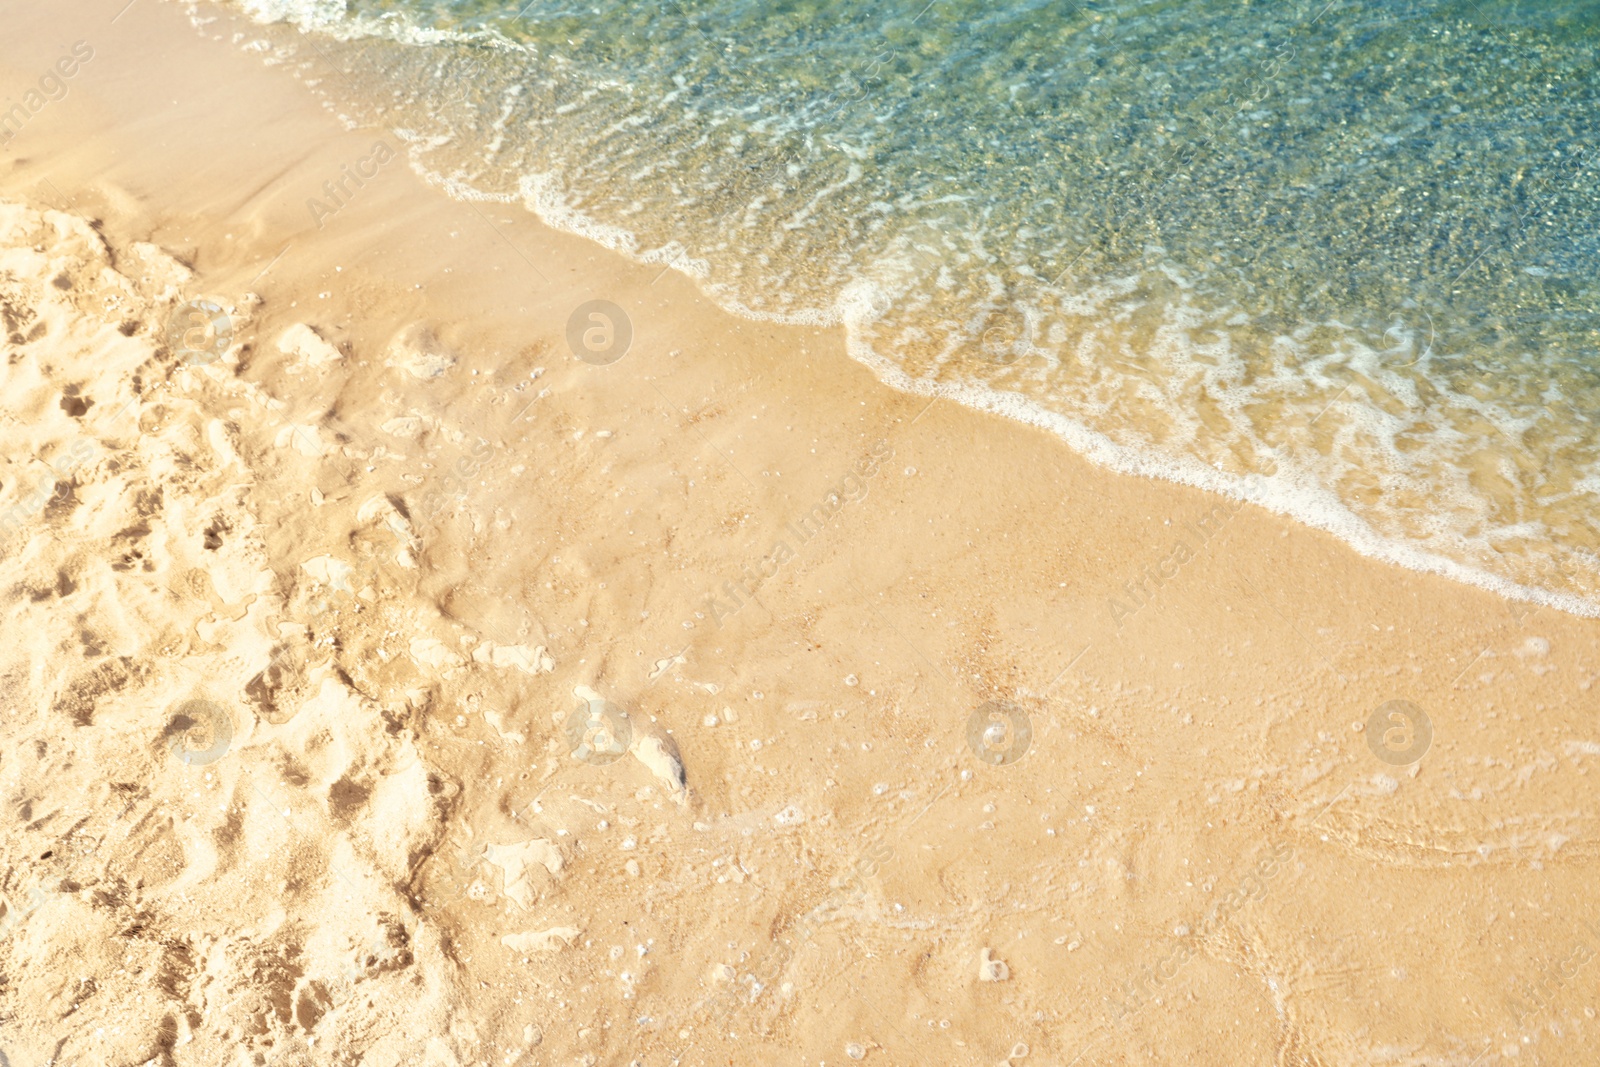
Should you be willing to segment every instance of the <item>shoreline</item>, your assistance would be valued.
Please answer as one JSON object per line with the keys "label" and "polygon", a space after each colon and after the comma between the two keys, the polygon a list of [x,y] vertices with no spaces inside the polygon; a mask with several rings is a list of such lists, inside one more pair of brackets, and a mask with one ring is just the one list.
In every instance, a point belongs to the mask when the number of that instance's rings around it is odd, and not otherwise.
{"label": "shoreline", "polygon": [[[1292,450],[1277,451],[1259,440],[1250,445],[1256,457],[1240,462],[1241,472],[1226,471],[1190,455],[1164,453],[1152,444],[1120,444],[1106,431],[1024,395],[975,381],[933,381],[913,376],[865,340],[874,313],[864,313],[860,305],[888,295],[866,283],[859,292],[840,294],[832,306],[785,314],[760,312],[729,296],[701,288],[702,295],[726,314],[756,323],[843,330],[845,352],[887,386],[913,396],[946,400],[1034,427],[1063,440],[1076,454],[1109,471],[1181,485],[1266,509],[1309,528],[1331,534],[1368,558],[1425,574],[1436,575],[1504,597],[1591,619],[1600,618],[1600,599],[1577,592],[1589,578],[1574,547],[1558,547],[1549,537],[1544,574],[1567,591],[1522,580],[1512,572],[1497,573],[1486,563],[1451,556],[1450,549],[1471,555],[1484,547],[1458,543],[1441,547],[1382,532],[1321,481],[1313,467],[1296,466]],[[677,272],[701,287],[706,279],[677,242],[640,252],[637,234],[592,217],[566,203],[565,194],[551,188],[544,175],[524,176],[514,192],[489,192],[427,168],[417,144],[410,145],[413,170],[432,187],[462,202],[518,204],[550,228],[587,239],[634,263]],[[380,41],[411,48],[482,39],[503,50],[521,47],[491,31],[417,31],[394,38],[370,23],[353,28],[337,19],[323,22],[302,10],[289,22],[250,25],[265,34],[351,31],[343,41]],[[1025,333],[1049,332],[1049,321],[1023,327]],[[1269,481],[1280,470],[1297,483]],[[1434,521],[1446,525],[1453,520],[1441,510]],[[1467,398],[1453,393],[1458,405]]]}
{"label": "shoreline", "polygon": [[[1588,807],[1600,625],[1363,556],[1331,535],[1192,487],[1106,471],[1040,428],[887,386],[849,354],[843,328],[784,327],[725,315],[681,274],[656,271],[541,223],[519,205],[452,200],[391,159],[338,184],[388,131],[347,129],[284,69],[264,67],[228,38],[250,27],[227,17],[194,31],[179,5],[69,2],[17,15],[0,67],[9,91],[78,23],[96,51],[64,96],[22,128],[0,177],[0,211],[0,300],[40,335],[7,345],[0,516],[19,506],[35,467],[99,444],[0,538],[9,627],[0,780],[23,814],[0,857],[3,1052],[19,1067],[57,1056],[185,1063],[437,1063],[995,1062],[1159,1060],[1371,1062],[1389,1052],[1463,1060],[1516,1038],[1497,1014],[1506,970],[1531,977],[1570,934],[1558,916],[1588,899],[1600,830]],[[633,744],[613,759],[579,759],[564,741],[574,711],[598,699],[627,710]],[[186,359],[168,329],[185,302],[205,298],[229,319],[218,358]],[[1288,856],[1247,906],[1231,907],[1265,841]],[[1183,963],[1131,1011],[1117,1012],[1131,981],[1178,953]],[[1594,1025],[1555,993],[1564,1032],[1537,1041],[1585,1048]],[[1002,712],[1013,747],[989,747]]]}

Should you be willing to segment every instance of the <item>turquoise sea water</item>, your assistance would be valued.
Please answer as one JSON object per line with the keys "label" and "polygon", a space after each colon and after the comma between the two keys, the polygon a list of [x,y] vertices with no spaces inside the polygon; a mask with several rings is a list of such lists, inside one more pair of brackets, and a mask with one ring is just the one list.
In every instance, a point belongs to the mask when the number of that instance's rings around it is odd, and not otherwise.
{"label": "turquoise sea water", "polygon": [[397,128],[422,166],[458,195],[503,196],[636,257],[690,273],[724,306],[746,315],[846,324],[854,353],[897,388],[936,392],[1046,426],[1104,464],[1241,495],[1335,532],[1368,553],[1597,614],[1600,600],[1600,1],[921,0],[850,4],[817,0],[668,0],[664,3],[245,0],[237,5],[259,21],[286,21],[319,38],[350,78],[322,85],[351,116]]}

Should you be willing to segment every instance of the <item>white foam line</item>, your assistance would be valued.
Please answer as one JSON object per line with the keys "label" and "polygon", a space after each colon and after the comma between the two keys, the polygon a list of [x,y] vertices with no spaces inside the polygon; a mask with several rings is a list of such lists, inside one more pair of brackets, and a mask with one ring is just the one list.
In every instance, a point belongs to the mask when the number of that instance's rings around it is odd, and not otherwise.
{"label": "white foam line", "polygon": [[[1526,585],[1381,535],[1325,489],[1288,484],[1288,477],[1273,481],[1260,475],[1230,476],[1191,457],[1156,454],[1119,445],[1104,434],[1023,397],[971,383],[940,383],[914,378],[862,341],[860,325],[868,323],[893,297],[868,286],[848,286],[831,307],[778,314],[753,310],[708,283],[709,263],[689,256],[680,244],[642,250],[636,233],[598,220],[569,205],[557,175],[537,173],[522,176],[517,194],[488,194],[455,177],[429,171],[417,156],[427,146],[420,138],[395,131],[410,146],[411,168],[428,182],[458,200],[503,203],[517,201],[552,229],[581,236],[638,262],[662,264],[691,278],[708,298],[729,313],[749,320],[815,327],[844,326],[849,356],[871,369],[882,383],[904,393],[943,399],[1040,428],[1058,437],[1080,455],[1105,469],[1186,485],[1259,506],[1339,538],[1364,556],[1586,618],[1600,618],[1600,601]],[[468,33],[422,29],[408,22],[345,18],[343,0],[241,0],[241,7],[257,22],[289,22],[303,32],[323,31],[340,37],[381,36],[416,45],[471,41],[522,51],[529,50],[493,31]],[[1275,456],[1282,466],[1293,456]]]}
{"label": "white foam line", "polygon": [[[1102,433],[1018,395],[975,384],[936,383],[912,377],[861,339],[858,323],[869,321],[884,300],[872,301],[861,289],[847,290],[832,307],[780,314],[755,311],[706,285],[707,264],[662,248],[641,252],[636,233],[595,220],[567,204],[554,175],[533,175],[522,178],[522,204],[551,228],[582,236],[640,263],[662,263],[696,282],[708,298],[729,313],[749,320],[806,326],[844,326],[849,356],[870,369],[883,384],[904,393],[942,399],[1034,426],[1055,435],[1080,455],[1105,469],[1185,485],[1250,503],[1335,536],[1365,556],[1484,589],[1507,598],[1537,604],[1581,617],[1600,618],[1600,603],[1581,597],[1525,585],[1435,553],[1386,538],[1345,507],[1329,490],[1284,484],[1259,475],[1231,476],[1192,458],[1141,451],[1118,444]],[[504,201],[514,197],[481,193],[454,179],[434,175],[414,162],[412,167],[432,183],[459,198]],[[1281,463],[1293,457],[1274,456]]]}
{"label": "white foam line", "polygon": [[1183,484],[1256,505],[1334,535],[1365,556],[1488,590],[1511,599],[1534,603],[1583,617],[1600,618],[1600,604],[1585,598],[1524,585],[1440,555],[1384,538],[1325,490],[1276,485],[1260,475],[1233,477],[1191,458],[1143,453],[1117,444],[1103,434],[1038,405],[1024,397],[972,384],[933,383],[914,378],[855,338],[853,329],[848,339],[850,356],[870,368],[883,383],[903,392],[946,399],[969,407],[1023,422],[1053,433],[1090,461],[1110,470]]}

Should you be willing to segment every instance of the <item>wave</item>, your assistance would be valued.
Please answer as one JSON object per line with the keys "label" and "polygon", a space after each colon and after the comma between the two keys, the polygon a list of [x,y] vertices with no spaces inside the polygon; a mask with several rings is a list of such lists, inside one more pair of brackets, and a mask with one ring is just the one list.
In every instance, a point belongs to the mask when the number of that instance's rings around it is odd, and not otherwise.
{"label": "wave", "polygon": [[[785,89],[803,66],[767,72],[779,87],[756,86],[712,61],[728,41],[686,17],[660,53],[627,53],[616,34],[590,63],[562,49],[558,37],[600,20],[543,6],[533,31],[494,17],[494,7],[349,6],[324,0],[243,0],[246,14],[340,42],[339,59],[369,91],[364,121],[389,125],[408,142],[415,170],[452,196],[519,202],[550,225],[690,277],[724,309],[751,319],[844,327],[850,353],[889,385],[1038,425],[1107,468],[1179,482],[1260,505],[1337,536],[1364,554],[1575,614],[1600,617],[1600,537],[1590,521],[1600,487],[1599,392],[1593,313],[1581,311],[1600,249],[1580,226],[1551,241],[1541,231],[1579,218],[1595,187],[1594,153],[1560,127],[1577,105],[1548,108],[1540,134],[1506,152],[1516,188],[1475,197],[1448,173],[1421,172],[1422,161],[1468,144],[1513,116],[1395,110],[1399,123],[1305,144],[1352,93],[1323,70],[1286,74],[1307,33],[1297,11],[1226,46],[1238,62],[1210,88],[1235,94],[1185,141],[1177,129],[1217,103],[1177,108],[1168,87],[1125,72],[1132,99],[1173,108],[1146,142],[1127,141],[1119,107],[1069,93],[1071,107],[1040,104],[1037,75],[1001,71],[976,101],[944,97],[947,110],[996,118],[992,144],[975,151],[971,131],[910,118],[919,92],[872,41],[831,58],[854,78]],[[1171,72],[1210,48],[1229,19],[1128,1],[1120,48]],[[1070,178],[1097,185],[1090,197],[1056,177],[1045,196],[1024,144],[1031,128],[988,110],[990,90],[1007,80],[1027,119],[1049,111],[1098,150],[1072,142]],[[923,78],[1017,50],[1009,34],[1033,33],[1038,5],[1019,3],[1016,14],[982,8],[987,47],[947,41],[943,58],[906,69]],[[1445,199],[1470,222],[1515,210],[1520,237],[1466,244],[1448,212],[1390,224],[1395,186],[1424,204]],[[1117,69],[1099,23],[1061,29],[1082,71]],[[1512,72],[1553,79],[1595,53],[1587,30],[1558,48]],[[1367,58],[1396,52],[1400,33],[1423,34],[1417,18],[1386,18],[1359,25]],[[778,56],[797,56],[802,37],[838,38],[838,25],[768,28],[739,14]],[[1487,29],[1463,25],[1463,42],[1427,59],[1426,77],[1481,46]],[[1274,218],[1227,185],[1237,177],[1264,203],[1296,207],[1298,218]],[[1505,86],[1458,85],[1454,100]],[[1398,233],[1417,247],[1369,248]],[[1386,57],[1392,71],[1423,54]],[[1315,156],[1320,170],[1284,174]],[[1251,81],[1285,81],[1244,95]]]}

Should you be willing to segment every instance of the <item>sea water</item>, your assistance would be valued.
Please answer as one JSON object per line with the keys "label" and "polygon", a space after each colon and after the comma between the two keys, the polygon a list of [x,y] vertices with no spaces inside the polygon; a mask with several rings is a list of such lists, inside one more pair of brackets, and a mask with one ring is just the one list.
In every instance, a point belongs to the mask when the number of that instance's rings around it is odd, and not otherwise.
{"label": "sea water", "polygon": [[664,0],[654,3],[613,0],[236,0],[257,21],[293,23],[340,76],[316,75],[352,121],[386,124],[407,141],[414,163],[455,196],[506,199],[645,262],[688,274],[731,312],[782,321],[843,324],[853,353],[896,388],[948,397],[1047,427],[1099,463],[1246,498],[1335,533],[1367,553],[1585,614],[1600,614],[1600,8],[1595,0],[1055,0]]}

